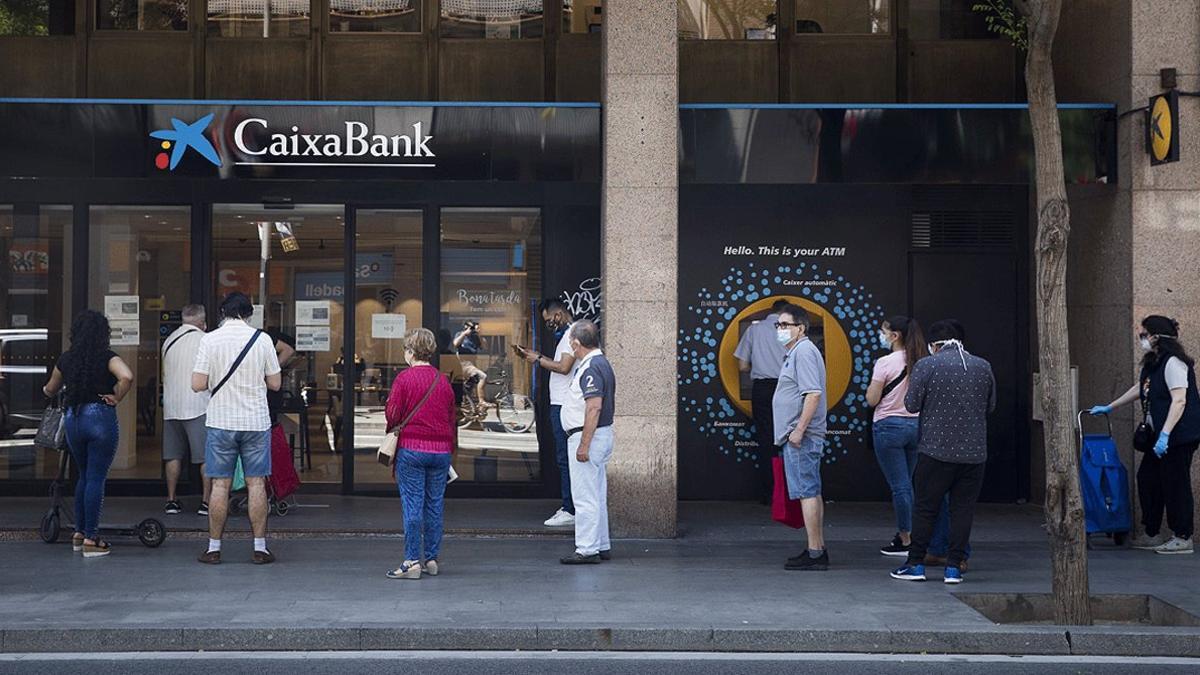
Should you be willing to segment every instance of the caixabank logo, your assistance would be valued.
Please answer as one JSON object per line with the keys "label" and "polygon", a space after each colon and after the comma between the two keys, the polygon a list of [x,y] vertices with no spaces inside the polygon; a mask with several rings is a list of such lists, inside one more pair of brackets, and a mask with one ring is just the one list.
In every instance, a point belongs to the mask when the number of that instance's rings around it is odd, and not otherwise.
{"label": "caixabank logo", "polygon": [[[172,129],[158,130],[151,132],[150,137],[160,140],[160,151],[155,154],[154,162],[156,169],[174,171],[190,147],[218,168],[222,166],[222,161],[213,145],[204,134],[214,117],[214,113],[209,113],[189,125],[177,118],[171,118]],[[169,149],[170,155],[166,154]]]}

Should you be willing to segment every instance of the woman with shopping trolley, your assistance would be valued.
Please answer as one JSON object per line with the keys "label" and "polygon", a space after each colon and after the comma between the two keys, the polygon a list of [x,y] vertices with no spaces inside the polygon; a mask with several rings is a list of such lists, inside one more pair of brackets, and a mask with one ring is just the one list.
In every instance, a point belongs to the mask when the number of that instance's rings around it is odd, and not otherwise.
{"label": "woman with shopping trolley", "polygon": [[[1134,438],[1135,448],[1144,454],[1137,472],[1137,489],[1145,533],[1133,542],[1134,548],[1153,551],[1160,554],[1193,554],[1193,519],[1194,501],[1190,476],[1193,457],[1200,443],[1200,394],[1197,390],[1193,359],[1188,356],[1180,341],[1178,322],[1165,316],[1151,315],[1142,320],[1138,337],[1141,348],[1145,353],[1138,382],[1110,404],[1095,406],[1088,411],[1093,415],[1105,415],[1126,404],[1139,400],[1141,407],[1139,425]],[[1175,536],[1167,537],[1160,526],[1165,511],[1168,526]]]}

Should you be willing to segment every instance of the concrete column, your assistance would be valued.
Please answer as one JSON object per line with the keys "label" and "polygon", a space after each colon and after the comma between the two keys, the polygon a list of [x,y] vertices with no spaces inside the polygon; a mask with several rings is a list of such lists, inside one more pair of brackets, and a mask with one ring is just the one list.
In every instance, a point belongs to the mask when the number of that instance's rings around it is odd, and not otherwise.
{"label": "concrete column", "polygon": [[[1180,321],[1182,341],[1192,355],[1200,354],[1200,275],[1196,271],[1196,261],[1200,254],[1200,98],[1180,98],[1181,162],[1152,167],[1144,150],[1145,116],[1136,114],[1128,135],[1132,147],[1129,154],[1132,225],[1132,304],[1135,321],[1149,314],[1164,314]],[[1132,4],[1131,28],[1132,58],[1130,93],[1132,106],[1145,106],[1149,97],[1161,92],[1159,69],[1169,67],[1178,69],[1178,88],[1184,91],[1200,91],[1200,0],[1142,0]],[[1193,463],[1193,490],[1200,489],[1200,463]]]}
{"label": "concrete column", "polygon": [[676,7],[674,0],[607,0],[604,7],[603,48],[603,155],[602,214],[603,348],[613,364],[618,381],[614,455],[609,467],[609,508],[615,537],[673,537],[676,530],[677,473],[676,421],[677,243],[677,151],[678,101]]}

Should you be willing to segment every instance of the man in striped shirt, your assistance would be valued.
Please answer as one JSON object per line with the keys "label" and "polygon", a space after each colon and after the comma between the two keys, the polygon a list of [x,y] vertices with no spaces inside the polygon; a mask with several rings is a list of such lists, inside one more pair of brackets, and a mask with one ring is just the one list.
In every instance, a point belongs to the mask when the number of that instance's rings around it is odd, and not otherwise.
{"label": "man in striped shirt", "polygon": [[209,391],[211,395],[207,410],[206,469],[213,482],[209,517],[210,537],[208,550],[198,558],[201,563],[218,564],[221,558],[221,539],[227,515],[229,493],[237,459],[241,459],[249,494],[249,512],[254,538],[253,563],[269,564],[275,559],[266,546],[266,527],[269,508],[265,482],[271,473],[270,436],[271,425],[267,400],[267,390],[278,391],[281,385],[281,370],[272,341],[265,333],[250,326],[245,320],[253,313],[253,305],[246,295],[237,292],[227,295],[221,306],[222,323],[220,328],[202,337],[192,374],[192,388],[196,391]]}
{"label": "man in striped shirt", "polygon": [[167,483],[168,499],[165,510],[167,514],[179,514],[183,507],[176,498],[176,489],[184,459],[190,454],[191,462],[199,466],[203,479],[203,499],[197,515],[207,516],[212,482],[204,471],[204,458],[206,439],[206,412],[209,400],[208,391],[195,392],[191,386],[191,375],[201,339],[205,335],[206,313],[203,305],[189,304],[181,309],[182,324],[163,341],[162,362],[163,400],[163,456]]}

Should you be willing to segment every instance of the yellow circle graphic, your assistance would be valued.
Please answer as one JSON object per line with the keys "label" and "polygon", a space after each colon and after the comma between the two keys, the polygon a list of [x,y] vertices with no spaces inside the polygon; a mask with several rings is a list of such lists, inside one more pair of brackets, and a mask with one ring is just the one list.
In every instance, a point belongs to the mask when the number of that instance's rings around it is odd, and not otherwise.
{"label": "yellow circle graphic", "polygon": [[741,335],[754,321],[769,313],[771,305],[780,298],[801,307],[809,313],[811,324],[809,334],[825,356],[826,365],[827,399],[826,404],[830,412],[841,400],[849,386],[853,369],[852,349],[847,335],[838,322],[835,316],[816,303],[797,296],[783,295],[760,299],[747,306],[730,321],[721,340],[718,355],[718,371],[726,395],[741,412],[750,417],[749,376],[740,372],[737,359],[734,354]]}
{"label": "yellow circle graphic", "polygon": [[1156,98],[1151,112],[1150,129],[1152,151],[1156,160],[1161,161],[1167,158],[1171,147],[1173,130],[1171,120],[1171,111],[1169,101],[1165,95]]}
{"label": "yellow circle graphic", "polygon": [[160,145],[162,149],[169,149],[171,145],[169,141],[162,141]]}

